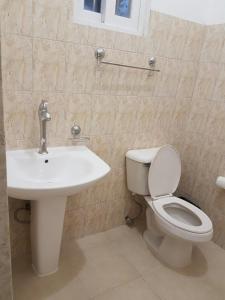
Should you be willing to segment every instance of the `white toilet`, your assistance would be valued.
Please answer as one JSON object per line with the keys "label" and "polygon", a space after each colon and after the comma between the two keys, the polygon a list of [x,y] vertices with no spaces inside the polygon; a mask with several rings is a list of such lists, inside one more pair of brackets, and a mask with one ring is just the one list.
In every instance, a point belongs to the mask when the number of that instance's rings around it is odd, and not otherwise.
{"label": "white toilet", "polygon": [[167,145],[157,148],[134,150],[128,151],[126,155],[127,181],[128,189],[132,192],[139,195],[143,195],[149,206],[146,211],[147,223],[147,229],[144,233],[144,238],[151,250],[162,260],[169,265],[175,268],[179,268],[184,267],[191,263],[192,249],[194,243],[206,242],[212,239],[213,232],[213,228],[211,220],[205,213],[195,206],[173,195],[177,188],[180,180],[181,172],[181,162],[179,154],[171,145]]}

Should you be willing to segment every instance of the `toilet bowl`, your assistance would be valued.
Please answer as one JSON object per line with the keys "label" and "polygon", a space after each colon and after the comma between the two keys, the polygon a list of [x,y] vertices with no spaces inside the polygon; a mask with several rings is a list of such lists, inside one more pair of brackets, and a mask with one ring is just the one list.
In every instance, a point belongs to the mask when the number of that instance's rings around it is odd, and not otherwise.
{"label": "toilet bowl", "polygon": [[192,251],[194,243],[201,243],[211,240],[213,233],[213,227],[210,218],[201,210],[195,206],[173,195],[177,188],[180,180],[181,172],[181,162],[179,154],[171,145],[166,145],[158,148],[135,150],[128,151],[126,155],[127,177],[127,181],[128,189],[135,193],[143,195],[148,205],[146,213],[147,223],[147,229],[144,233],[144,238],[150,249],[162,260],[169,265],[176,268],[184,267],[191,263]]}

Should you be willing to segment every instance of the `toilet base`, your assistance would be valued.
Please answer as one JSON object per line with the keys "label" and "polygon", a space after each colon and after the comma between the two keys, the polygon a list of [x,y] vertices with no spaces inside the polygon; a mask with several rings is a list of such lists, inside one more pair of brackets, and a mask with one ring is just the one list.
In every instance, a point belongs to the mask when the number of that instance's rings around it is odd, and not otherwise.
{"label": "toilet base", "polygon": [[144,232],[144,233],[143,237],[151,251],[161,260],[168,265],[174,268],[183,268],[187,266],[191,263],[192,259],[192,244],[193,243],[182,240],[177,239],[167,235],[161,236],[156,236],[153,231],[149,229]]}
{"label": "toilet base", "polygon": [[193,243],[182,240],[177,239],[170,236],[166,235],[163,240],[159,248],[159,255],[164,262],[171,266],[175,268],[182,268],[187,266],[191,264],[192,256],[192,244]]}

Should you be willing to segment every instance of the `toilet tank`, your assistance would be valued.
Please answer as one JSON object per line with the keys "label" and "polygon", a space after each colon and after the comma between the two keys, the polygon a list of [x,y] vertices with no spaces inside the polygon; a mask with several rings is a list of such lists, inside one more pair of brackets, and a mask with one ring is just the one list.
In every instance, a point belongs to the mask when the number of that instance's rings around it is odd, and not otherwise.
{"label": "toilet tank", "polygon": [[129,150],[126,154],[126,166],[127,180],[127,184],[128,190],[129,190],[134,193],[140,195],[149,195],[148,181],[148,177],[149,169],[151,162],[160,148],[150,148],[148,149],[143,149]]}

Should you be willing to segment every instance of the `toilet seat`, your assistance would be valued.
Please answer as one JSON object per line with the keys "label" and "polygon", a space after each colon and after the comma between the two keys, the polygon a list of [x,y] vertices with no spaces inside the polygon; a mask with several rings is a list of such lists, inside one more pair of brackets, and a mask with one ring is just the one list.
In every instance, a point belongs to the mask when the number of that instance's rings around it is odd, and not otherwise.
{"label": "toilet seat", "polygon": [[[193,233],[200,234],[207,233],[212,231],[212,223],[208,216],[202,211],[193,205],[179,198],[172,196],[170,197],[166,197],[160,198],[157,200],[153,200],[152,205],[152,207],[157,215],[162,218],[167,222],[172,225],[180,229]],[[200,223],[200,225],[188,224],[188,222],[183,222],[174,217],[165,210],[166,206],[169,208],[174,207],[172,206],[177,205],[178,210],[184,210],[188,213],[192,214],[192,217],[196,218],[196,220],[198,219]]]}

